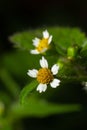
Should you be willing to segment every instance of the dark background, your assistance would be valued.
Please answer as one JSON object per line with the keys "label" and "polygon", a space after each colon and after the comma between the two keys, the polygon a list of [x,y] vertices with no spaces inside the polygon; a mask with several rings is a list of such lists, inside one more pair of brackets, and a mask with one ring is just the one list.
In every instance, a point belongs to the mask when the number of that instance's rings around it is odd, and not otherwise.
{"label": "dark background", "polygon": [[[0,54],[1,54],[7,51],[7,52],[12,50],[14,48],[13,47],[11,43],[8,39],[8,37],[16,32],[22,31],[31,28],[45,27],[57,25],[57,26],[74,27],[79,27],[82,31],[87,32],[87,1],[82,0],[0,0]],[[68,115],[68,114],[56,116],[56,115],[46,118],[37,120],[36,118],[30,119],[31,120],[25,119],[23,120],[24,128],[26,125],[26,130],[27,130],[28,126],[29,128],[31,130],[34,128],[41,129],[46,129],[48,130],[50,127],[50,130],[57,130],[58,127],[58,125],[60,130],[63,129],[72,129],[74,128],[81,129],[79,128],[84,129],[86,126],[87,128],[86,119],[85,112],[78,115],[72,114]],[[29,124],[33,124],[34,125],[30,125],[29,127]],[[73,125],[73,122],[77,122],[75,123]],[[61,123],[63,123],[63,127],[62,125]],[[68,126],[66,124],[67,122]],[[79,119],[80,116],[80,121]]]}
{"label": "dark background", "polygon": [[0,35],[1,43],[2,43],[0,48],[3,48],[3,50],[9,50],[11,47],[11,45],[9,41],[8,40],[8,36],[18,31],[22,31],[22,30],[30,28],[41,27],[45,26],[45,27],[53,25],[63,26],[67,26],[80,27],[81,29],[82,30],[86,32],[87,30],[87,1],[81,0],[77,1],[79,0],[0,0]]}

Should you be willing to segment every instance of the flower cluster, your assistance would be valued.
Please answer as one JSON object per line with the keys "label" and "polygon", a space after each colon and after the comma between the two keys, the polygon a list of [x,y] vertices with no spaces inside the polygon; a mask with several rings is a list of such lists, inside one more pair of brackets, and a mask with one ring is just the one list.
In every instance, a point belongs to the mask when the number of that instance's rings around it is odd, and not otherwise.
{"label": "flower cluster", "polygon": [[[40,64],[41,68],[38,70],[36,69],[28,70],[27,74],[31,77],[34,78],[36,78],[39,84],[40,85],[38,85],[36,90],[40,92],[41,94],[41,92],[45,92],[47,88],[47,86],[49,83],[51,87],[54,88],[55,88],[60,85],[60,80],[54,77],[58,72],[59,68],[60,67],[56,64],[54,64],[50,70],[48,67],[48,62],[42,55],[42,59],[40,59]],[[33,54],[39,54],[45,52],[48,48],[49,50],[49,44],[51,43],[52,39],[52,35],[49,35],[48,31],[46,30],[44,31],[43,32],[43,38],[41,39],[37,38],[33,39],[33,45],[36,47],[35,50],[31,50],[30,53]]]}

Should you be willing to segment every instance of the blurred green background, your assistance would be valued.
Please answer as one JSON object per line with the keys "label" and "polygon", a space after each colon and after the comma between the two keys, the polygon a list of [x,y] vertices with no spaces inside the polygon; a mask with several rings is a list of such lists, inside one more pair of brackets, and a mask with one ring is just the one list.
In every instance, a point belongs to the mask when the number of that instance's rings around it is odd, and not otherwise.
{"label": "blurred green background", "polygon": [[[14,109],[10,107],[19,99],[20,90],[30,81],[26,73],[29,68],[29,67],[36,66],[34,65],[39,63],[39,57],[36,56],[37,60],[35,64],[34,61],[35,60],[31,60],[29,53],[23,50],[19,50],[15,48],[14,47],[13,43],[9,40],[9,36],[10,36],[18,32],[24,31],[30,29],[42,28],[46,28],[50,26],[67,27],[79,27],[83,32],[87,33],[87,1],[82,0],[78,1],[74,0],[68,1],[70,0],[0,0],[0,103],[1,101],[0,108],[0,129],[3,130],[15,130],[13,129],[20,130],[32,130],[37,129],[46,130],[50,129],[51,130],[62,130],[85,129],[87,126],[87,93],[82,89],[82,85],[80,83],[70,82],[64,82],[59,90],[50,90],[50,94],[47,90],[47,93],[39,95],[39,99],[40,97],[44,102],[44,98],[45,99],[50,102],[54,103],[67,104],[81,104],[83,107],[82,111],[59,113],[54,112],[47,115],[45,115],[41,117],[39,117],[37,113],[34,115],[29,113],[29,115],[20,116],[20,118],[16,120],[15,115],[15,111],[12,117],[8,114]],[[11,124],[6,120],[11,120],[10,118],[15,118],[11,119],[14,120]],[[36,108],[33,105],[30,105],[35,108],[32,108],[32,109],[38,109],[38,107]],[[17,114],[20,113],[20,108],[17,112]],[[38,95],[36,92],[33,94]],[[32,65],[29,63],[32,61]],[[16,112],[16,108],[13,106],[15,110]],[[42,107],[44,108],[43,104],[42,106]],[[48,109],[48,111],[52,111],[50,110]]]}

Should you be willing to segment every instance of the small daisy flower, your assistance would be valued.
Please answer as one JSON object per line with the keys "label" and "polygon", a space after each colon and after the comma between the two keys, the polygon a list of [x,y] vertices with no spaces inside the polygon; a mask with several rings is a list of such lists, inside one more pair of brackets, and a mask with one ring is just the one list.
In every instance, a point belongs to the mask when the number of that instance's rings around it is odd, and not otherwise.
{"label": "small daisy flower", "polygon": [[83,81],[82,84],[84,87],[83,89],[86,91],[87,91],[87,82]]}
{"label": "small daisy flower", "polygon": [[38,54],[43,53],[50,48],[49,47],[49,46],[52,40],[52,35],[49,35],[49,33],[46,29],[44,32],[43,30],[43,37],[44,38],[40,39],[36,37],[36,38],[32,40],[33,42],[34,47],[35,45],[35,49],[30,51],[31,54]]}
{"label": "small daisy flower", "polygon": [[33,78],[37,78],[37,80],[39,83],[39,85],[38,85],[36,90],[40,92],[41,94],[41,92],[45,92],[47,88],[47,86],[49,83],[52,88],[57,88],[55,87],[59,86],[60,82],[60,80],[56,78],[54,78],[54,74],[55,75],[58,73],[59,67],[57,64],[54,64],[50,70],[48,67],[48,62],[47,61],[43,56],[41,60],[40,59],[40,64],[41,68],[38,70],[34,69],[30,70],[29,69],[27,74],[31,77]]}

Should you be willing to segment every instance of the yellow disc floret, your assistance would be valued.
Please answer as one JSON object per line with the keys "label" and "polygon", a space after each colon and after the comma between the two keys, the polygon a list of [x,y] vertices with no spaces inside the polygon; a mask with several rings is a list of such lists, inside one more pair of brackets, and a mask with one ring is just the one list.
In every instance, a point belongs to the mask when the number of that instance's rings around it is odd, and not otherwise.
{"label": "yellow disc floret", "polygon": [[47,39],[43,38],[44,39],[40,40],[38,47],[36,48],[39,52],[43,52],[43,50],[45,50],[49,48],[48,41],[48,37]]}
{"label": "yellow disc floret", "polygon": [[40,83],[45,84],[49,84],[53,79],[54,78],[50,69],[46,68],[42,68],[40,69],[39,69],[37,77],[37,81]]}

